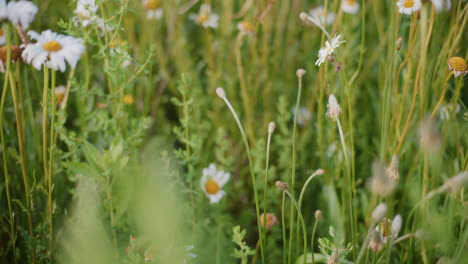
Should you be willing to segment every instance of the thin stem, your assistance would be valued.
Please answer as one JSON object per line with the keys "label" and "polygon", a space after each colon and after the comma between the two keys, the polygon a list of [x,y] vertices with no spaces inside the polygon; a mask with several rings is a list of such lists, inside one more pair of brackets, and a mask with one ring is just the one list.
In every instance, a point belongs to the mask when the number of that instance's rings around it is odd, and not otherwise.
{"label": "thin stem", "polygon": [[318,173],[318,170],[311,175],[309,177],[304,184],[300,193],[299,200],[298,199],[298,204],[300,209],[302,208],[302,204],[303,196],[308,185],[312,180],[315,176],[322,175]]}
{"label": "thin stem", "polygon": [[56,83],[56,72],[53,70],[51,70],[51,89],[52,87],[51,100],[52,109],[51,118],[50,134],[49,145],[50,143],[49,152],[49,161],[48,174],[49,172],[48,179],[49,179],[47,189],[48,187],[48,205],[49,227],[50,245],[51,257],[52,259],[52,254],[54,246],[53,227],[53,205],[52,200],[53,202],[52,195],[53,195],[52,191],[53,179],[52,181],[53,175],[53,158],[54,160],[53,154],[55,146],[54,141],[54,133],[55,117],[55,113],[57,106],[55,100],[55,93],[54,91]]}
{"label": "thin stem", "polygon": [[[257,222],[257,226],[260,240],[262,240],[262,231],[261,227],[260,222],[259,203],[257,190],[256,185],[256,179],[253,167],[254,165],[252,160],[250,148],[246,134],[242,125],[235,110],[230,103],[228,99],[224,96],[222,98],[230,110],[237,124],[241,134],[246,150],[248,158],[250,170],[251,172],[251,177],[254,193],[255,206],[256,210]],[[262,259],[264,259],[264,252],[263,243],[261,243],[261,251]]]}
{"label": "thin stem", "polygon": [[371,232],[372,232],[375,227],[375,220],[370,226],[370,227],[367,233],[364,241],[362,245],[356,261],[356,262],[354,263],[359,264],[361,259],[362,259],[363,255],[366,250],[364,249],[368,249],[367,248],[366,244],[367,245],[369,241]]}
{"label": "thin stem", "polygon": [[285,207],[285,192],[283,192],[282,199],[281,215],[282,231],[283,249],[283,263],[286,263],[286,251],[287,239],[286,234],[285,217],[285,213],[284,215]]}
{"label": "thin stem", "polygon": [[[264,223],[263,230],[263,235],[264,239],[263,243],[264,243],[263,247],[265,248],[266,247],[267,235],[267,209],[266,211],[267,206],[266,206],[268,182],[268,176],[270,147],[271,139],[273,130],[272,132],[268,131],[267,143],[266,150],[266,161],[265,168],[264,187],[263,208],[263,213],[264,217],[263,222]],[[262,259],[262,262],[265,263],[265,259]]]}
{"label": "thin stem", "polygon": [[312,264],[316,263],[315,262],[314,255],[314,242],[316,230],[318,222],[319,219],[317,217],[314,223],[313,230],[311,237],[311,250],[312,260]]}
{"label": "thin stem", "polygon": [[297,202],[288,190],[284,190],[284,194],[285,192],[289,197],[290,198],[292,203],[296,209],[302,226],[303,231],[304,247],[303,256],[304,264],[306,264],[307,244],[307,235],[306,228],[303,216],[301,212]]}

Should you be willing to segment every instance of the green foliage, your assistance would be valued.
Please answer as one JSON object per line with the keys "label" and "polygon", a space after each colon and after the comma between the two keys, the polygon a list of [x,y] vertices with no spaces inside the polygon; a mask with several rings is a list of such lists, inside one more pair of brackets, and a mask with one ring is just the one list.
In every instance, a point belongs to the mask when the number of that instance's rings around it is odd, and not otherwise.
{"label": "green foliage", "polygon": [[234,249],[232,256],[236,258],[240,259],[242,264],[246,264],[248,260],[248,257],[254,254],[255,254],[255,250],[250,248],[246,243],[244,240],[244,238],[246,234],[246,230],[241,228],[240,226],[234,226],[232,230],[232,241],[239,247]]}

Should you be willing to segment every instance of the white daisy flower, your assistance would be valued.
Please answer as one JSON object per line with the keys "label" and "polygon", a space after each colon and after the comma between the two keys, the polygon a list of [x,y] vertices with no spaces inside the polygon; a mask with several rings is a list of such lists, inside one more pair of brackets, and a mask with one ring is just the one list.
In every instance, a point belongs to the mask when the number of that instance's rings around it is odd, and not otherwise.
{"label": "white daisy flower", "polygon": [[[313,9],[312,8],[309,12],[310,17],[321,24],[321,26],[328,25],[332,24],[335,20],[335,14],[331,12],[329,12],[327,13],[323,5],[318,7]],[[326,21],[326,25],[325,23]]]}
{"label": "white daisy flower", "polygon": [[0,29],[0,45],[5,45],[6,43],[5,29],[6,25],[7,24],[3,23]]}
{"label": "white daisy flower", "polygon": [[198,24],[201,25],[205,28],[211,27],[212,28],[216,28],[218,27],[218,23],[219,17],[218,15],[211,12],[211,6],[208,4],[202,4],[200,8],[200,10],[198,14],[191,14],[189,18]]}
{"label": "white daisy flower", "polygon": [[326,114],[327,117],[334,121],[335,121],[338,119],[341,112],[341,109],[334,94],[330,94],[327,106],[328,110]]}
{"label": "white daisy flower", "polygon": [[8,3],[7,8],[7,15],[10,22],[15,25],[21,25],[25,29],[27,29],[38,11],[38,7],[32,2],[22,0],[17,2],[13,1]]}
{"label": "white daisy flower", "polygon": [[76,38],[71,36],[61,35],[51,31],[52,30],[47,30],[39,34],[33,31],[29,31],[28,34],[32,39],[38,42],[26,45],[22,55],[25,62],[33,65],[39,71],[43,65],[49,68],[64,72],[66,68],[66,61],[73,68],[75,67],[85,49],[82,39]]}
{"label": "white daisy flower", "polygon": [[338,46],[347,41],[339,40],[341,39],[341,35],[335,35],[335,37],[329,43],[328,39],[325,43],[325,47],[319,50],[318,56],[318,60],[316,61],[315,65],[319,66],[323,63],[324,63],[328,56],[333,54],[334,51]]}
{"label": "white daisy flower", "polygon": [[76,26],[79,25],[85,27],[91,24],[96,24],[99,18],[97,17],[96,13],[98,9],[98,7],[95,2],[95,0],[78,0],[76,9],[74,10],[75,16],[73,20]]}
{"label": "white daisy flower", "polygon": [[431,1],[434,6],[436,12],[438,12],[447,11],[451,9],[451,0],[431,0]]}
{"label": "white daisy flower", "polygon": [[158,0],[143,0],[143,5],[146,11],[146,15],[147,19],[159,19],[161,18],[163,14],[163,10],[161,7],[160,1]]}
{"label": "white daisy flower", "polygon": [[415,12],[419,10],[421,7],[421,0],[399,0],[397,3],[398,8],[399,6],[399,12],[403,14],[410,15]]}
{"label": "white daisy flower", "polygon": [[358,4],[357,0],[342,0],[341,8],[343,11],[343,12],[351,14],[356,14],[359,10],[359,2]]}
{"label": "white daisy flower", "polygon": [[230,177],[230,173],[219,170],[219,172],[214,164],[210,164],[208,168],[203,169],[203,175],[201,179],[201,187],[203,191],[209,199],[211,204],[219,202],[221,198],[226,194],[221,188],[226,184]]}
{"label": "white daisy flower", "polygon": [[[305,107],[300,107],[299,109],[298,107],[297,124],[302,127],[303,126],[304,126],[307,121],[310,120],[311,114],[309,110]],[[294,116],[295,112],[295,108],[293,107],[291,111],[293,116]]]}

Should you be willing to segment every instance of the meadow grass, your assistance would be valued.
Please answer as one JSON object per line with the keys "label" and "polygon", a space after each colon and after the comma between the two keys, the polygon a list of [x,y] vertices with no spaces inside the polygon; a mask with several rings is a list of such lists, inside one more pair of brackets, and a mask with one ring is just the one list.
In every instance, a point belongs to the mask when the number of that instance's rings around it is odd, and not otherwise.
{"label": "meadow grass", "polygon": [[0,106],[1,173],[0,190],[0,263],[290,263],[464,263],[468,257],[468,200],[465,186],[468,181],[468,138],[467,83],[468,2],[464,0],[401,1],[305,0],[222,0],[32,0],[29,4],[0,1],[0,64],[2,87]]}

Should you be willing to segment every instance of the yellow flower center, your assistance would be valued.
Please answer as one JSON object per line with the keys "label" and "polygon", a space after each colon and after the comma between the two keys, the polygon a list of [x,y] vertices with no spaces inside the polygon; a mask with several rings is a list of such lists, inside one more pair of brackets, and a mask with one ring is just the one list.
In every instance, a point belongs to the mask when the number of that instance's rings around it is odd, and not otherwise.
{"label": "yellow flower center", "polygon": [[356,4],[356,0],[345,0],[348,5],[355,5]]}
{"label": "yellow flower center", "polygon": [[450,66],[454,71],[464,72],[468,70],[468,65],[466,61],[463,58],[459,57],[453,57],[448,60],[449,67]]}
{"label": "yellow flower center", "polygon": [[158,0],[146,0],[145,4],[145,8],[148,9],[154,10],[159,8],[160,6],[160,4]]}
{"label": "yellow flower center", "polygon": [[62,49],[62,47],[58,41],[53,40],[44,44],[43,47],[45,50],[50,52],[54,52],[58,51]]}
{"label": "yellow flower center", "polygon": [[197,17],[197,21],[201,24],[205,23],[208,19],[208,15],[204,14],[199,14]]}
{"label": "yellow flower center", "polygon": [[414,0],[406,0],[403,2],[403,6],[406,8],[410,8],[414,6]]}
{"label": "yellow flower center", "polygon": [[59,106],[63,101],[64,97],[64,93],[60,92],[56,92],[56,102]]}
{"label": "yellow flower center", "polygon": [[122,100],[123,103],[129,105],[133,104],[134,103],[134,99],[132,95],[125,95]]}
{"label": "yellow flower center", "polygon": [[208,194],[212,195],[218,193],[218,192],[220,189],[218,183],[211,179],[209,179],[205,184],[205,189]]}

